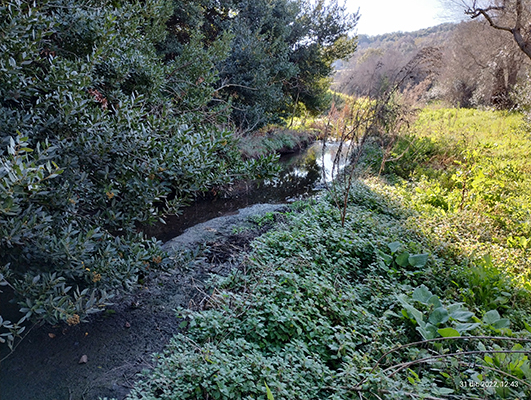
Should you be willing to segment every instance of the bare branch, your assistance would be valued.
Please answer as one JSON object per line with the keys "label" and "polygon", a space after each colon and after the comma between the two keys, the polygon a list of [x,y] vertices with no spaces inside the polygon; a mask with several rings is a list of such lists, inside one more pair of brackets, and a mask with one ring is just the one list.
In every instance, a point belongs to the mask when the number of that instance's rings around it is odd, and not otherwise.
{"label": "bare branch", "polygon": [[492,27],[499,30],[507,31],[512,33],[513,29],[509,27],[499,25],[494,21],[492,16],[489,13],[489,11],[502,9],[504,7],[488,7],[484,9],[478,8],[480,9],[470,9],[464,12],[471,16],[472,20],[480,16],[484,17],[490,25]]}
{"label": "bare branch", "polygon": [[[483,16],[492,28],[499,30],[509,32],[512,34],[515,41],[521,50],[525,54],[531,59],[531,42],[525,38],[522,32],[524,25],[524,8],[522,0],[514,0],[514,8],[510,9],[504,5],[498,6],[493,5],[486,7],[477,7],[477,2],[475,1],[465,10],[465,14],[470,16],[473,19]],[[496,14],[501,12],[513,14],[514,20],[514,26],[506,26],[497,21]]]}
{"label": "bare branch", "polygon": [[[411,366],[416,364],[425,363],[441,359],[455,357],[459,357],[467,355],[490,354],[530,354],[531,351],[527,350],[479,350],[475,351],[467,351],[452,353],[436,355],[395,365],[384,370],[381,372],[392,372],[386,377],[391,378],[399,372]],[[531,384],[525,382],[525,385],[531,388]]]}
{"label": "bare branch", "polygon": [[[409,347],[435,342],[445,341],[450,340],[472,340],[476,339],[497,340],[517,341],[524,342],[531,342],[531,339],[523,338],[516,338],[500,336],[459,336],[457,337],[443,337],[419,341],[406,344],[395,347],[383,354],[377,361],[370,372],[371,375],[380,364],[385,357],[394,352],[402,350]],[[355,386],[357,387],[361,387],[361,385],[367,381],[367,378],[365,378]]]}
{"label": "bare branch", "polygon": [[[525,386],[530,384],[521,379],[509,373],[503,371],[499,369],[490,367],[483,365],[480,366],[480,367],[487,370],[506,376],[519,382]],[[461,361],[459,361],[459,364],[468,367],[468,364]]]}

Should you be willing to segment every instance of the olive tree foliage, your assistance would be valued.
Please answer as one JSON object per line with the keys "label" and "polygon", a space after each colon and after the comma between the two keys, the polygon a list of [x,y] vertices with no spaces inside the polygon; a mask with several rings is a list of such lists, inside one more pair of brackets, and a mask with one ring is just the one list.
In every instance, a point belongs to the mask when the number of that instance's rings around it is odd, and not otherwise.
{"label": "olive tree foliage", "polygon": [[510,37],[503,35],[492,29],[483,21],[474,21],[461,22],[455,29],[453,35],[448,42],[444,58],[444,66],[441,71],[437,88],[438,95],[456,106],[468,107],[477,106],[493,106],[500,109],[511,109],[514,105],[514,99],[513,94],[517,84],[524,79],[526,70],[529,65],[529,61]]}
{"label": "olive tree foliage", "polygon": [[139,226],[157,221],[164,213],[174,212],[194,193],[228,182],[236,175],[262,168],[262,164],[242,165],[229,134],[208,123],[207,103],[213,98],[212,84],[217,78],[215,66],[228,52],[227,40],[220,40],[205,50],[201,34],[191,34],[189,43],[174,58],[164,60],[159,45],[166,40],[167,22],[174,10],[167,0],[119,1],[93,0],[44,0],[36,1],[10,0],[0,4],[0,283],[20,307],[22,318],[17,324],[0,318],[1,340],[12,345],[15,336],[21,333],[23,320],[77,323],[89,313],[102,309],[116,288],[128,289],[134,286],[140,277],[164,262],[159,244],[138,231]]}

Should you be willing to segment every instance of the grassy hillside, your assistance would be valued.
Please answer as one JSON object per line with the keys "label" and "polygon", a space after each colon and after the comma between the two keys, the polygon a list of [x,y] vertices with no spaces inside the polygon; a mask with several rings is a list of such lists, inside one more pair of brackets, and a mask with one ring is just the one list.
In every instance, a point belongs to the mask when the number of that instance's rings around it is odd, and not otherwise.
{"label": "grassy hillside", "polygon": [[[522,129],[520,115],[464,110],[430,109],[423,111],[410,133],[395,149],[398,160],[386,166],[386,177],[368,176],[354,185],[350,192],[345,225],[330,193],[293,207],[276,228],[255,241],[248,263],[221,280],[204,310],[179,310],[188,331],[175,337],[164,354],[156,355],[157,365],[135,388],[129,399],[418,399],[525,399],[531,395],[531,367],[527,355],[531,350],[531,298],[529,288],[530,223],[529,134]],[[377,152],[366,163],[378,165]]]}

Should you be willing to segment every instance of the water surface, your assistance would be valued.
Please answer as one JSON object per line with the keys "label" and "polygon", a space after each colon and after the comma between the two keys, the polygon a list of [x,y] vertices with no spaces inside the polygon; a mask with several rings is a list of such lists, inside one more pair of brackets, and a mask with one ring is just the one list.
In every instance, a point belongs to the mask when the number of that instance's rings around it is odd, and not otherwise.
{"label": "water surface", "polygon": [[159,224],[146,232],[165,242],[183,233],[187,228],[220,216],[236,213],[239,209],[261,203],[288,203],[305,198],[326,186],[345,165],[347,149],[336,142],[326,142],[324,148],[322,140],[314,143],[304,150],[294,153],[281,156],[279,162],[283,168],[277,177],[269,180],[241,183],[238,190],[212,199],[199,199],[190,206],[183,208],[181,215],[170,215],[165,218],[166,225]]}

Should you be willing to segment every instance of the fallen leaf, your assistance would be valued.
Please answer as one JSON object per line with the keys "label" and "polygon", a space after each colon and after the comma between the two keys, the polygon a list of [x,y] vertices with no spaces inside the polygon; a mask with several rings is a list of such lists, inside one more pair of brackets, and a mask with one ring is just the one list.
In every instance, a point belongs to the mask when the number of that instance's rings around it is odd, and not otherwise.
{"label": "fallen leaf", "polygon": [[48,333],[48,336],[52,339],[56,337],[56,334],[52,333]]}
{"label": "fallen leaf", "polygon": [[79,364],[84,364],[88,362],[88,356],[86,355],[82,355],[79,361]]}

